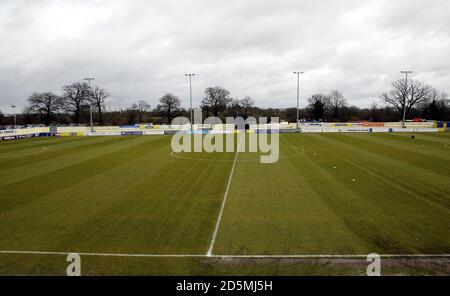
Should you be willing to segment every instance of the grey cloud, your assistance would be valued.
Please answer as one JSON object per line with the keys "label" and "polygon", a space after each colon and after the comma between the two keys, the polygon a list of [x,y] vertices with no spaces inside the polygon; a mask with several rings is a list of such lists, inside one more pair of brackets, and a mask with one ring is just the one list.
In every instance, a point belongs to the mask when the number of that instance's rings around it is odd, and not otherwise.
{"label": "grey cloud", "polygon": [[407,67],[415,70],[415,76],[449,93],[448,53],[450,49],[449,2],[444,0],[314,1],[207,1],[72,1],[40,0],[26,1],[2,0],[0,4],[0,53],[3,58],[0,64],[0,109],[7,113],[9,104],[24,106],[27,96],[34,91],[60,91],[62,85],[79,80],[87,75],[96,77],[96,83],[110,90],[113,107],[125,107],[139,99],[146,99],[155,107],[160,96],[167,92],[176,93],[185,103],[188,95],[184,72],[198,73],[194,80],[194,104],[200,104],[203,89],[212,85],[220,85],[229,89],[234,97],[252,96],[259,106],[287,107],[295,105],[295,78],[291,71],[301,70],[306,72],[302,79],[302,106],[306,105],[306,97],[313,93],[341,89],[351,103],[366,106],[390,85],[391,81],[400,77],[399,71]]}

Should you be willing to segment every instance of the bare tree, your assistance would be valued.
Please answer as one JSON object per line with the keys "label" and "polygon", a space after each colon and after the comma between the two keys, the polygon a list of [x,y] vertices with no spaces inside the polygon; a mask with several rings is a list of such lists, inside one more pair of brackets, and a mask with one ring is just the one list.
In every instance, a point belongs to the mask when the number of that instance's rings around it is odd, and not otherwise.
{"label": "bare tree", "polygon": [[254,107],[255,103],[253,99],[250,97],[248,96],[244,98],[240,100],[239,99],[239,104],[242,110],[244,117],[246,118],[248,117],[250,112]]}
{"label": "bare tree", "polygon": [[86,83],[77,82],[70,85],[63,86],[63,97],[65,109],[70,112],[74,113],[74,123],[79,124],[80,122],[81,113],[83,106],[87,103],[91,103],[91,93],[89,85]]}
{"label": "bare tree", "polygon": [[427,85],[422,82],[415,80],[408,80],[408,83],[405,79],[400,79],[392,82],[392,89],[387,93],[382,94],[380,98],[386,103],[392,106],[399,112],[400,116],[403,116],[403,111],[405,107],[406,119],[408,115],[413,107],[428,99],[431,94],[431,87]]}
{"label": "bare tree", "polygon": [[336,90],[332,90],[328,97],[329,99],[329,103],[333,113],[333,117],[334,119],[338,119],[340,110],[345,106],[346,106],[346,101],[343,95],[340,91]]}
{"label": "bare tree", "polygon": [[138,102],[133,104],[131,107],[132,109],[137,111],[139,116],[139,123],[142,123],[142,121],[144,114],[150,110],[151,106],[147,102],[143,100],[139,100]]}
{"label": "bare tree", "polygon": [[444,120],[446,112],[450,106],[450,101],[447,94],[439,91],[433,88],[432,87],[429,97],[420,104],[419,108],[422,113],[422,116],[427,119],[440,120]]}
{"label": "bare tree", "polygon": [[92,102],[96,107],[99,115],[99,123],[103,125],[103,121],[102,110],[104,107],[105,101],[110,95],[108,91],[107,90],[97,86],[91,88],[91,94],[90,94]]}
{"label": "bare tree", "polygon": [[318,120],[323,119],[324,114],[329,105],[329,99],[326,95],[320,94],[315,94],[308,98],[308,102],[309,102],[312,109],[312,114],[314,119]]}
{"label": "bare tree", "polygon": [[181,103],[180,99],[176,96],[170,93],[164,95],[160,100],[161,105],[160,103],[157,107],[157,111],[163,114],[167,117],[168,123],[170,124],[172,119],[177,112],[179,112]]}
{"label": "bare tree", "polygon": [[379,107],[376,101],[373,101],[370,106],[370,116],[372,121],[375,122],[379,120],[379,114],[380,112]]}
{"label": "bare tree", "polygon": [[[232,99],[231,103],[229,105],[227,115],[231,115],[233,117],[238,117],[241,113],[242,108],[241,107],[240,100],[236,99]],[[205,107],[202,108],[205,110]],[[206,116],[208,116],[207,114]]]}
{"label": "bare tree", "polygon": [[61,97],[53,93],[49,92],[35,92],[27,98],[29,105],[27,108],[28,112],[37,114],[43,117],[44,123],[45,125],[49,125],[51,121],[54,114],[60,110],[63,106],[63,101]]}
{"label": "bare tree", "polygon": [[220,112],[224,111],[232,100],[229,91],[220,87],[216,86],[217,87],[208,87],[205,91],[205,97],[202,101],[202,107],[206,107],[216,118]]}

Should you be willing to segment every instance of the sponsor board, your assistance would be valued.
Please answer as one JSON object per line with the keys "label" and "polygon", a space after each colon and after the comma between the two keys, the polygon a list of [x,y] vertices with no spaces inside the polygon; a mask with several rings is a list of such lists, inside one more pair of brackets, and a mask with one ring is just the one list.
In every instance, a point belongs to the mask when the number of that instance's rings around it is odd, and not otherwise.
{"label": "sponsor board", "polygon": [[22,139],[35,137],[39,137],[39,134],[22,134],[20,135],[16,135],[0,136],[0,140],[11,140]]}
{"label": "sponsor board", "polygon": [[258,132],[256,133],[261,134],[278,134],[279,132],[279,130],[277,129],[266,129],[268,130],[262,129],[260,129],[256,131]]}
{"label": "sponsor board", "polygon": [[27,134],[25,135],[17,135],[16,138],[17,139],[30,138],[35,137],[35,134]]}
{"label": "sponsor board", "polygon": [[162,130],[145,130],[147,131],[143,131],[143,135],[163,135],[166,133]]}
{"label": "sponsor board", "polygon": [[194,130],[190,131],[190,130],[186,132],[189,134],[207,134],[210,132],[207,130]]}
{"label": "sponsor board", "polygon": [[268,123],[270,124],[259,124],[257,127],[257,129],[267,130],[270,129],[280,129],[280,127],[281,125],[277,123],[271,124],[273,123]]}
{"label": "sponsor board", "polygon": [[301,126],[312,126],[319,127],[323,125],[320,123],[301,123]]}
{"label": "sponsor board", "polygon": [[364,122],[361,124],[365,127],[384,127],[384,123],[376,122]]}
{"label": "sponsor board", "polygon": [[95,132],[87,132],[86,131],[85,136],[121,136],[121,132],[119,131],[97,131]]}
{"label": "sponsor board", "polygon": [[123,136],[141,135],[144,133],[141,131],[122,131],[121,134]]}
{"label": "sponsor board", "polygon": [[[188,130],[192,127],[189,124],[187,125],[177,125],[163,126],[163,129],[178,130]],[[193,128],[194,128],[197,129],[201,129],[202,127],[198,125],[197,126],[196,128],[195,128],[193,124]]]}
{"label": "sponsor board", "polygon": [[371,128],[372,130],[372,132],[377,133],[385,133],[389,132],[389,128],[379,127],[375,127]]}
{"label": "sponsor board", "polygon": [[370,128],[364,129],[366,128],[357,128],[359,129],[355,128],[353,128],[348,129],[344,129],[344,132],[351,132],[349,133],[358,132],[372,132],[372,129]]}
{"label": "sponsor board", "polygon": [[5,136],[0,138],[3,140],[12,140],[16,139],[16,136]]}
{"label": "sponsor board", "polygon": [[[387,132],[390,130],[387,128],[379,128],[375,127],[371,128],[359,128],[355,127],[351,128],[311,128],[304,127],[300,129],[302,133],[347,133],[345,132],[352,133],[362,133],[383,132]],[[280,132],[284,132],[281,129]]]}
{"label": "sponsor board", "polygon": [[332,128],[302,128],[299,130],[303,133],[327,133],[336,132],[340,132],[344,131],[342,129]]}
{"label": "sponsor board", "polygon": [[333,126],[340,127],[345,127],[354,125],[351,123],[335,123],[331,125]]}
{"label": "sponsor board", "polygon": [[[434,128],[435,126],[435,122],[430,122],[432,121],[428,122],[405,122],[406,128]],[[398,128],[402,128],[402,122],[387,122],[383,124],[386,127]]]}
{"label": "sponsor board", "polygon": [[438,128],[441,131],[448,131],[448,129],[450,126],[449,122],[436,122],[434,128]]}
{"label": "sponsor board", "polygon": [[128,129],[134,129],[138,128],[137,126],[133,125],[123,125],[119,126],[119,128]]}
{"label": "sponsor board", "polygon": [[56,134],[48,133],[39,133],[39,137],[48,137],[53,136]]}
{"label": "sponsor board", "polygon": [[54,134],[58,132],[57,127],[55,126],[50,126],[49,128],[49,132]]}
{"label": "sponsor board", "polygon": [[72,137],[79,136],[83,136],[86,134],[83,132],[62,132],[58,134],[60,135],[58,136],[65,137]]}
{"label": "sponsor board", "polygon": [[234,132],[234,130],[211,130],[210,129],[209,134],[233,134]]}
{"label": "sponsor board", "polygon": [[0,135],[11,135],[16,133],[16,131],[14,130],[0,130]]}
{"label": "sponsor board", "polygon": [[416,132],[420,133],[423,132],[439,132],[439,129],[437,128],[390,128],[390,132],[408,132],[412,133]]}
{"label": "sponsor board", "polygon": [[440,130],[441,129],[433,128],[418,128],[413,130],[415,130],[415,132],[439,132]]}

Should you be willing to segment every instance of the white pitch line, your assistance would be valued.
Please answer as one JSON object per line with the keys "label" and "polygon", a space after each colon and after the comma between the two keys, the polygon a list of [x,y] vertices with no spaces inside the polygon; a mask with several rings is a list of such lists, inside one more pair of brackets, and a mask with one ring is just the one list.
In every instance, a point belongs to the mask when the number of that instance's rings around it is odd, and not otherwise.
{"label": "white pitch line", "polygon": [[[367,258],[368,254],[349,254],[345,255],[321,254],[314,255],[310,254],[298,255],[216,255],[194,254],[155,254],[109,253],[65,252],[34,251],[19,251],[5,250],[0,252],[0,254],[18,254],[41,255],[66,255],[74,253],[78,254],[81,256],[115,257],[143,257],[166,258],[197,258],[238,259],[326,259]],[[378,254],[384,258],[450,258],[450,254]]]}
{"label": "white pitch line", "polygon": [[[311,259],[330,258],[367,258],[368,254],[349,254],[337,255],[330,254],[326,255],[322,254],[316,255],[215,255],[211,257],[220,258],[247,259],[262,259],[266,258],[283,259],[296,258],[300,259],[305,258],[305,259],[309,258]],[[441,258],[450,258],[450,254],[379,254],[380,257],[389,258],[430,258],[434,257]]]}
{"label": "white pitch line", "polygon": [[[242,137],[240,137],[239,142],[237,146],[237,152],[236,152],[231,172],[229,177],[227,186],[225,191],[224,196],[219,214],[213,234],[209,248],[207,254],[207,256],[212,256],[212,253],[220,225],[224,210],[228,195],[229,190],[234,173],[235,168],[240,147],[242,141]],[[240,134],[237,135],[240,136]]]}

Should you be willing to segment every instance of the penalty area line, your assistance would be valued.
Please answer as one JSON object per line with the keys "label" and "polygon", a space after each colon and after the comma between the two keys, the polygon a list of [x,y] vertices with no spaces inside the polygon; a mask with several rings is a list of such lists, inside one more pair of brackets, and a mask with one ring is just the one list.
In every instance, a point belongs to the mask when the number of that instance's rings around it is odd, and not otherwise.
{"label": "penalty area line", "polygon": [[[188,254],[161,254],[117,253],[104,253],[82,252],[63,252],[41,251],[28,251],[0,250],[0,254],[13,254],[36,255],[62,255],[77,254],[81,256],[113,257],[138,257],[171,258],[205,258],[228,259],[338,259],[367,258],[368,254],[324,254],[282,255],[222,255]],[[450,254],[379,254],[380,257],[385,258],[450,258]]]}

